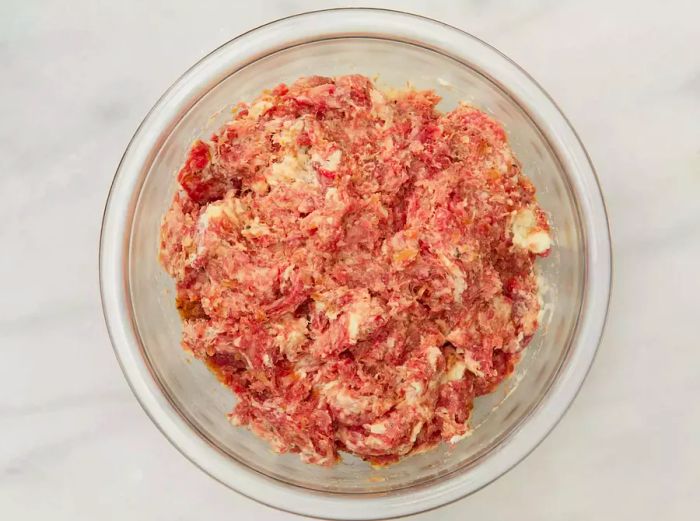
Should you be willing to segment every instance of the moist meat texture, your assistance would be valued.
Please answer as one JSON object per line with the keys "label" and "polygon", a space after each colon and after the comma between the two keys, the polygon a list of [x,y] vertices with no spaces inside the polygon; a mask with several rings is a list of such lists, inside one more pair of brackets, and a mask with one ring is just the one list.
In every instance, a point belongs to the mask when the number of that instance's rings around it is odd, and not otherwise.
{"label": "moist meat texture", "polygon": [[280,452],[296,452],[306,462],[331,466],[344,450],[379,466],[432,447],[442,440],[452,444],[469,434],[469,418],[474,398],[492,391],[513,369],[519,355],[537,329],[539,308],[534,261],[549,252],[551,240],[547,218],[535,201],[535,190],[514,158],[501,125],[479,110],[464,103],[445,115],[435,108],[440,98],[432,91],[380,91],[367,77],[352,75],[333,78],[313,76],[266,91],[251,104],[238,104],[232,120],[205,141],[195,141],[178,176],[180,188],[161,224],[160,261],[176,282],[178,308],[183,318],[183,347],[208,364],[239,399],[230,419],[236,425],[245,425]]}

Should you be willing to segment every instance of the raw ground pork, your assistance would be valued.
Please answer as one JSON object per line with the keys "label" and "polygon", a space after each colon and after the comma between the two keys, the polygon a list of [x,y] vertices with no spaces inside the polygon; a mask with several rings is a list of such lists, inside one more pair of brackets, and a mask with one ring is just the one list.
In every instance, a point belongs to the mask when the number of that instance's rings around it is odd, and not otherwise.
{"label": "raw ground pork", "polygon": [[263,93],[253,104],[239,104],[231,121],[205,141],[195,141],[177,178],[181,186],[162,222],[160,259],[177,284],[177,305],[184,321],[183,346],[208,363],[240,399],[230,419],[266,439],[278,452],[297,452],[304,461],[329,466],[338,460],[338,451],[347,451],[380,466],[444,441],[454,443],[469,433],[468,421],[474,398],[489,392],[511,373],[518,357],[538,327],[539,306],[534,268],[535,257],[548,254],[551,241],[546,215],[536,203],[534,186],[523,174],[500,125],[478,109],[463,103],[446,115],[436,110],[439,97],[432,91],[381,91],[366,77],[355,75],[332,78],[310,76]]}

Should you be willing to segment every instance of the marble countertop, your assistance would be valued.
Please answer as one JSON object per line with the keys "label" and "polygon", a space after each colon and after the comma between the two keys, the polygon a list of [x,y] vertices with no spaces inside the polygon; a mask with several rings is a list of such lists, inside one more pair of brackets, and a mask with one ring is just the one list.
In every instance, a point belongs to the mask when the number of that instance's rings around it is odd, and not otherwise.
{"label": "marble countertop", "polygon": [[[97,246],[101,214],[114,169],[135,128],[162,92],[190,65],[229,38],[274,18],[314,8],[372,3],[281,1],[255,2],[118,1],[26,2],[16,0],[0,4],[0,276],[0,518],[10,520],[186,520],[218,518],[268,520],[299,519],[258,504],[226,489],[189,463],[163,438],[133,398],[113,355],[101,314],[97,278]],[[700,42],[698,2],[594,1],[425,2],[404,0],[373,3],[432,16],[473,33],[508,54],[533,75],[556,100],[580,134],[598,170],[609,209],[615,251],[615,284],[607,332],[592,370],[577,400],[558,427],[530,457],[492,485],[455,504],[410,519],[431,521],[484,517],[491,520],[695,519],[700,505],[700,447],[698,315],[700,236]]]}

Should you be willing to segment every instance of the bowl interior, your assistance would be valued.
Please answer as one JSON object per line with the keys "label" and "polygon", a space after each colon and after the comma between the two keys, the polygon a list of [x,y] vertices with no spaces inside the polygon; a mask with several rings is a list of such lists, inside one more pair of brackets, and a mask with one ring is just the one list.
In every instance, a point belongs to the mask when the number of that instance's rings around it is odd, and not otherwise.
{"label": "bowl interior", "polygon": [[[243,464],[280,481],[315,490],[340,493],[379,493],[427,483],[435,478],[476,465],[505,438],[512,435],[544,396],[566,356],[577,321],[582,300],[584,280],[584,241],[577,207],[565,172],[541,132],[520,105],[504,89],[468,65],[414,44],[378,38],[351,37],[322,40],[296,45],[259,59],[236,71],[210,90],[180,120],[157,153],[140,192],[131,228],[128,267],[128,283],[135,322],[145,356],[165,395],[192,426],[193,434],[203,437],[232,459],[231,465]],[[513,375],[491,395],[477,399],[472,416],[473,434],[453,447],[442,446],[383,469],[375,469],[356,458],[345,455],[342,462],[331,469],[302,464],[296,455],[277,455],[264,442],[245,429],[231,426],[226,417],[235,404],[235,396],[218,382],[208,369],[180,348],[181,325],[175,306],[172,281],[159,264],[157,254],[160,221],[177,187],[175,176],[193,139],[207,137],[230,117],[230,108],[240,100],[251,100],[263,89],[307,75],[337,75],[357,72],[375,78],[380,85],[403,87],[408,81],[417,88],[434,88],[443,98],[439,108],[448,112],[460,99],[474,104],[500,121],[506,129],[513,150],[538,190],[538,201],[550,213],[556,242],[551,255],[537,262],[542,280],[543,323]]]}

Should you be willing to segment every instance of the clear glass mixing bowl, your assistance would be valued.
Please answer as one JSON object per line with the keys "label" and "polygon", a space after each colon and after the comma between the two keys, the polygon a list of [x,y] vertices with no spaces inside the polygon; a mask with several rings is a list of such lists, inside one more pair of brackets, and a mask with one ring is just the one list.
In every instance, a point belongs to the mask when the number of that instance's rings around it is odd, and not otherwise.
{"label": "clear glass mixing bowl", "polygon": [[[251,498],[285,510],[318,517],[355,520],[393,517],[430,509],[458,499],[497,478],[528,454],[550,431],[571,403],[593,360],[605,320],[610,287],[611,253],[605,209],[593,168],[575,132],[547,94],[519,67],[482,41],[442,23],[399,12],[368,9],[343,9],[308,13],[267,24],[226,43],[186,72],[162,97],[137,130],[118,168],[105,210],[100,249],[100,280],[106,321],[119,362],[137,398],[161,431],[184,455],[216,479]],[[375,469],[351,456],[331,469],[302,464],[296,455],[278,455],[248,430],[231,427],[226,417],[236,398],[199,362],[192,360],[180,347],[180,320],[175,308],[172,283],[157,261],[159,224],[176,188],[175,174],[194,138],[207,136],[230,116],[229,107],[241,100],[249,100],[265,88],[306,75],[337,75],[351,73],[379,76],[379,83],[401,87],[409,81],[418,88],[433,88],[444,98],[440,107],[448,111],[461,99],[475,104],[502,122],[527,175],[535,182],[542,207],[549,211],[556,237],[552,255],[538,262],[543,283],[544,322],[514,374],[493,395],[477,400],[473,416],[474,434],[451,448],[444,446],[383,469]]]}

